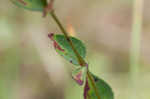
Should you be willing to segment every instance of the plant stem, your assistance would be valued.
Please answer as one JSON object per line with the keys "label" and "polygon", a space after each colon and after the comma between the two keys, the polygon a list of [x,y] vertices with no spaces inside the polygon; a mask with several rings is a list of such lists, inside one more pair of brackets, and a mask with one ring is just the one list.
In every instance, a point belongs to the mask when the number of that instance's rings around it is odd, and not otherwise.
{"label": "plant stem", "polygon": [[[54,12],[55,11],[51,11],[50,15],[51,15],[54,20],[57,24],[60,29],[64,35],[66,39],[70,45],[72,49],[76,55],[76,56],[78,60],[78,64],[79,62],[80,66],[86,66],[87,64],[85,61],[80,55],[75,48],[71,40],[68,35],[67,31],[65,29],[62,25],[61,23]],[[87,76],[90,81],[92,84],[92,86],[94,90],[97,97],[97,99],[100,99],[100,95],[98,94],[98,90],[97,90],[95,82],[92,76],[89,71],[88,69],[87,74]]]}
{"label": "plant stem", "polygon": [[96,87],[95,82],[92,76],[88,70],[87,72],[87,76],[89,79],[91,83],[93,88],[95,91],[95,93],[97,97],[97,99],[100,99],[100,94],[99,96],[98,91]]}
{"label": "plant stem", "polygon": [[134,0],[133,13],[133,22],[131,40],[131,44],[130,59],[130,73],[131,85],[133,90],[132,90],[132,95],[133,95],[135,96],[130,99],[132,99],[137,96],[136,95],[136,94],[133,94],[134,93],[135,93],[136,89],[136,83],[137,83],[136,81],[138,76],[139,68],[140,48],[141,37],[142,27],[142,17],[143,13],[142,15],[143,11],[143,0]]}

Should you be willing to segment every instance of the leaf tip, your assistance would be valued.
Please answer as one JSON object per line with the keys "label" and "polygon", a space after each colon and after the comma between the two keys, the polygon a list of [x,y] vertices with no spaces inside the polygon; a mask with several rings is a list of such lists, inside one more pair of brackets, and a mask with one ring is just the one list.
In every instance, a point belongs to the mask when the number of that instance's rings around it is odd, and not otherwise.
{"label": "leaf tip", "polygon": [[54,33],[49,33],[48,36],[52,41],[53,39]]}
{"label": "leaf tip", "polygon": [[54,38],[54,33],[49,33],[48,36],[53,42],[54,48],[60,51],[64,52],[64,48],[63,50],[59,44],[58,44]]}

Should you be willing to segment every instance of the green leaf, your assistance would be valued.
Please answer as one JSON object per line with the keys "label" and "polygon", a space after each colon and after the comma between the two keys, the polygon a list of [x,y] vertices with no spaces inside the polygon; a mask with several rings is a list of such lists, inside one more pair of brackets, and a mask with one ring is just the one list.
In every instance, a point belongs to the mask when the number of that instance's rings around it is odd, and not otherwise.
{"label": "green leaf", "polygon": [[44,8],[47,4],[47,0],[11,0],[13,3],[19,7],[27,9],[33,11],[43,11]]}
{"label": "green leaf", "polygon": [[75,81],[80,85],[84,85],[82,84],[86,81],[87,67],[85,65],[84,67],[80,67],[76,69],[72,72],[72,76]]}
{"label": "green leaf", "polygon": [[[70,45],[66,39],[64,35],[56,34],[49,34],[49,38],[54,42],[54,46],[57,52],[67,60],[73,64],[79,66],[78,60],[76,56],[76,55],[72,49]],[[74,37],[70,37],[70,40],[71,38],[73,44],[75,48],[82,58],[85,58],[86,54],[86,49],[83,43],[78,39]]]}
{"label": "green leaf", "polygon": [[[95,82],[98,93],[100,97],[100,99],[114,99],[113,91],[112,90],[110,86],[103,80],[92,74],[91,74]],[[84,89],[84,99],[98,99],[95,93],[95,91],[92,85],[92,84],[89,79],[87,79]]]}

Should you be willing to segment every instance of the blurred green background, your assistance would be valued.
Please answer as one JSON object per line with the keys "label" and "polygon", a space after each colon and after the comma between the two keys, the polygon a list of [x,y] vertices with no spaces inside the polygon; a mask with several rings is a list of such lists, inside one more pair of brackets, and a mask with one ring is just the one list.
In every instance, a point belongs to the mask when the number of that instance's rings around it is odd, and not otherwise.
{"label": "blurred green background", "polygon": [[[150,0],[144,0],[143,16],[143,20],[141,36],[140,55],[139,66],[133,68],[130,64],[131,33],[132,29],[133,0],[55,0],[55,7],[56,13],[70,34],[79,38],[84,42],[87,48],[87,56],[86,58],[89,65],[90,70],[103,79],[109,83],[113,90],[115,94],[115,99],[150,99],[150,48],[149,44],[150,40],[150,9]],[[82,94],[82,87],[78,86],[71,78],[72,65],[66,61],[56,53],[52,45],[52,42],[48,39],[47,34],[51,32],[57,33],[61,33],[59,29],[55,23],[50,16],[43,18],[41,13],[37,12],[33,12],[18,8],[9,1],[11,0],[1,0],[0,7],[0,99],[83,99]],[[131,73],[135,70],[130,70],[131,68],[139,71],[137,73]]]}

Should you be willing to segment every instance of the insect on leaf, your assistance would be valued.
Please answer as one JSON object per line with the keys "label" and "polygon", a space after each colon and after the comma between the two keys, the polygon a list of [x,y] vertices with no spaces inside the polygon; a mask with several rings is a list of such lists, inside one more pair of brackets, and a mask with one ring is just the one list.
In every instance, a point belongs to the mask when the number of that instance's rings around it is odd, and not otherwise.
{"label": "insect on leaf", "polygon": [[47,5],[47,0],[11,0],[13,3],[19,7],[27,9],[33,11],[43,11],[45,6]]}
{"label": "insect on leaf", "polygon": [[[49,37],[53,42],[54,46],[56,50],[56,52],[57,52],[67,60],[73,64],[77,66],[79,66],[78,60],[76,56],[76,55],[72,49],[70,45],[66,39],[64,35],[56,34],[50,34],[48,35]],[[74,37],[70,37],[70,40],[71,38],[73,44],[75,48],[82,58],[85,58],[86,54],[86,49],[84,45],[81,41]]]}
{"label": "insect on leaf", "polygon": [[[94,79],[98,93],[100,97],[100,99],[114,99],[113,91],[112,90],[110,86],[103,80],[92,74],[92,76]],[[84,99],[98,99],[95,92],[93,87],[92,84],[88,78],[87,77],[86,83],[84,89]]]}
{"label": "insect on leaf", "polygon": [[80,85],[84,85],[82,84],[86,81],[87,67],[85,65],[84,67],[80,67],[76,69],[72,72],[72,76],[75,81]]}

